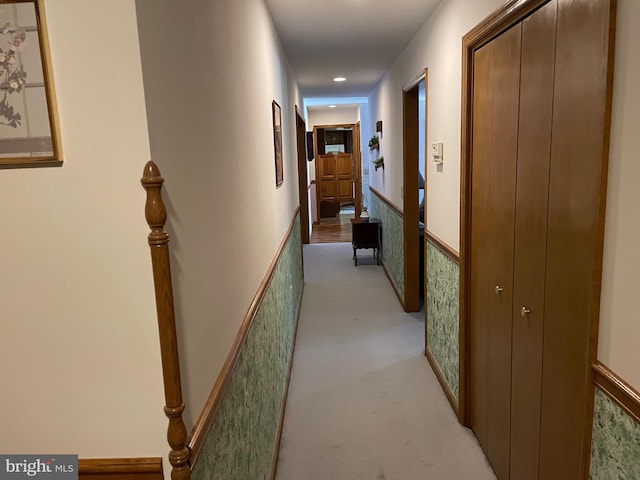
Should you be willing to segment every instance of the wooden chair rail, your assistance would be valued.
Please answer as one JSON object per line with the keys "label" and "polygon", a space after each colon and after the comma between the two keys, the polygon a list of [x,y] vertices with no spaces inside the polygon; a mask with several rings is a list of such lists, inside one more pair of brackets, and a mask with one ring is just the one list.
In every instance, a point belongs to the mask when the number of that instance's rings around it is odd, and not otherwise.
{"label": "wooden chair rail", "polygon": [[174,307],[168,244],[169,236],[164,230],[167,214],[161,192],[164,181],[156,164],[150,160],[145,166],[141,182],[147,193],[145,212],[146,221],[151,229],[148,240],[151,251],[158,324],[160,340],[165,397],[165,413],[169,420],[167,437],[170,447],[169,460],[172,467],[171,476],[172,480],[189,480],[191,472],[189,464],[190,451],[186,444],[187,434],[182,415],[185,407],[182,395]]}

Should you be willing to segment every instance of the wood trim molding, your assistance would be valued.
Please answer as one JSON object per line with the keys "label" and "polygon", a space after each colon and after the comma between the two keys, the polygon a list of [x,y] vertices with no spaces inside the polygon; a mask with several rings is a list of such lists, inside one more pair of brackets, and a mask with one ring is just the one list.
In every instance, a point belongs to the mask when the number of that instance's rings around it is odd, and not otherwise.
{"label": "wood trim molding", "polygon": [[300,314],[304,289],[301,289],[298,301],[298,310],[294,332],[290,358],[288,365],[287,373],[281,406],[281,411],[276,434],[276,440],[274,448],[270,479],[275,480],[277,471],[278,461],[283,427],[289,388],[297,338]]}
{"label": "wood trim molding", "polygon": [[251,326],[255,318],[257,311],[263,300],[270,282],[275,272],[275,268],[292,233],[300,207],[299,205],[295,211],[290,225],[272,261],[244,318],[224,364],[219,374],[207,400],[188,438],[187,443],[191,451],[190,465],[193,467],[204,443],[209,430],[221,405],[223,395],[237,366],[241,351]]}
{"label": "wood trim molding", "polygon": [[401,208],[397,206],[393,203],[385,196],[373,187],[369,185],[369,190],[373,193],[384,203],[402,217],[404,217],[404,214]]}
{"label": "wood trim molding", "polygon": [[425,355],[450,404],[457,416],[458,413],[458,403],[442,372],[433,355],[428,346],[425,350]]}
{"label": "wood trim molding", "polygon": [[427,76],[427,69],[425,68],[424,70],[419,73],[416,77],[403,86],[403,92],[407,92],[409,91],[418,85],[421,81],[426,80]]}
{"label": "wood trim molding", "polygon": [[638,422],[640,423],[640,393],[606,366],[599,361],[592,365],[593,375],[593,381],[596,386],[610,397],[615,402]]}
{"label": "wood trim molding", "polygon": [[43,157],[31,157],[26,159],[17,160],[16,163],[4,164],[0,164],[0,170],[5,169],[27,168],[48,167],[60,167],[63,165],[63,161],[59,160],[48,160]]}
{"label": "wood trim molding", "polygon": [[315,125],[311,126],[314,128],[322,129],[341,128],[347,128],[352,127],[350,128],[355,128],[355,123],[345,123],[341,124],[335,124]]}
{"label": "wood trim molding", "polygon": [[445,242],[441,239],[426,229],[426,236],[428,240],[432,243],[444,254],[457,264],[460,262],[460,257],[459,252]]}
{"label": "wood trim molding", "polygon": [[[420,247],[422,250],[422,292],[421,292],[424,308],[424,338],[425,352],[428,347],[428,293],[427,295],[428,283],[427,281],[429,273],[427,251],[427,229],[429,205],[428,201],[429,193],[429,166],[428,155],[424,154],[422,169],[424,173],[423,184],[423,199],[422,203],[423,215],[422,222],[423,220],[422,244]],[[429,83],[429,71],[426,67],[424,71],[425,93],[424,114],[425,122],[422,148],[425,153],[430,151],[428,130],[429,124],[429,92],[430,88]]]}
{"label": "wood trim molding", "polygon": [[80,479],[86,479],[98,477],[102,480],[131,480],[135,478],[143,478],[146,480],[163,480],[162,457],[153,457],[151,458],[121,458],[87,459],[79,459],[78,464],[78,475]]}
{"label": "wood trim molding", "polygon": [[[316,185],[316,194],[315,201],[312,202],[311,208],[315,209],[315,218],[317,219],[317,223],[313,221],[313,225],[316,225],[320,223],[320,200],[318,197],[318,191],[320,187],[320,183],[318,182],[319,176],[319,166],[318,157],[319,153],[318,148],[318,128],[315,126],[311,126],[313,134],[313,160],[314,178],[312,181],[312,185]],[[310,233],[313,234],[313,231]],[[324,135],[323,140],[324,141]]]}
{"label": "wood trim molding", "polygon": [[168,456],[172,467],[171,476],[172,480],[189,480],[191,472],[189,467],[190,451],[186,444],[187,434],[182,415],[185,408],[182,395],[175,315],[169,253],[169,236],[164,230],[167,214],[161,192],[164,181],[157,166],[152,160],[145,165],[141,182],[147,194],[145,209],[145,218],[151,230],[148,236],[148,243],[151,251],[157,318],[159,333],[165,400],[164,411],[169,420],[167,432],[167,439],[171,449]]}
{"label": "wood trim molding", "polygon": [[[501,7],[487,17],[466,34],[463,38],[463,53],[466,53],[466,47],[471,47],[475,50],[495,37],[496,33],[500,33],[506,30],[548,2],[550,0],[509,0]],[[463,84],[463,90],[466,85]]]}

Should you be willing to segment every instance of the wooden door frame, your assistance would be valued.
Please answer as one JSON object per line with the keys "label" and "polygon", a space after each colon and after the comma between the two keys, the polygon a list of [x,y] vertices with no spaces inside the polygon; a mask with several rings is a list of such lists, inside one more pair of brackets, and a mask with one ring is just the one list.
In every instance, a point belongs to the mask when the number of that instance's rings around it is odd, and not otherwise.
{"label": "wooden door frame", "polygon": [[[428,72],[426,67],[415,79],[403,87],[403,203],[404,263],[404,308],[406,312],[420,312],[419,245],[419,207],[418,203],[419,151],[419,84],[424,80],[426,93]],[[427,136],[427,119],[425,114],[425,143]],[[425,170],[425,199],[426,197],[426,168]]]}
{"label": "wooden door frame", "polygon": [[428,136],[429,88],[429,70],[425,67],[424,74],[425,95],[424,116],[424,175],[423,182],[424,180],[423,223],[423,271],[424,281],[423,285],[424,311],[424,338],[425,356],[427,356],[428,342],[427,342],[428,326],[427,285],[427,254],[428,232],[427,224],[428,212],[428,171],[430,155]]}
{"label": "wooden door frame", "polygon": [[300,219],[301,227],[301,239],[303,244],[310,244],[309,223],[309,218],[308,177],[308,171],[306,155],[306,125],[305,120],[297,105],[295,105],[296,131],[297,153],[298,180],[299,188]]}
{"label": "wooden door frame", "polygon": [[355,192],[355,218],[359,218],[362,211],[362,165],[361,128],[360,121],[356,121],[353,133],[354,136],[353,141],[353,158],[355,169],[353,173],[354,177],[353,179]]}
{"label": "wooden door frame", "polygon": [[[314,163],[315,169],[316,195],[315,201],[316,217],[319,220],[314,224],[319,224],[320,220],[319,195],[317,185],[319,174],[318,159],[317,130],[322,129],[324,130],[334,128],[351,128],[353,138],[352,139],[352,158],[355,163],[356,167],[354,174],[353,182],[356,187],[356,195],[354,199],[355,207],[355,218],[360,216],[362,204],[361,177],[361,155],[360,122],[345,124],[317,125],[313,126]],[[361,184],[358,191],[358,183]],[[356,145],[358,149],[356,152]]]}

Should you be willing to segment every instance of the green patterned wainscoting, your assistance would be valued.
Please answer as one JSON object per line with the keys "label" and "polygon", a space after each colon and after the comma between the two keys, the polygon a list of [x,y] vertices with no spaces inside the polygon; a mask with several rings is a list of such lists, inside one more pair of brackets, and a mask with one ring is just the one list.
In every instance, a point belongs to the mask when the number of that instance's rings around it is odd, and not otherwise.
{"label": "green patterned wainscoting", "polygon": [[381,259],[390,277],[401,297],[404,301],[405,294],[404,289],[404,240],[403,217],[380,198],[375,192],[371,192],[369,213],[372,218],[377,218],[380,220],[382,233],[381,246]]}
{"label": "green patterned wainscoting", "polygon": [[640,480],[640,424],[605,393],[596,387],[594,413],[590,475],[590,480]]}
{"label": "green patterned wainscoting", "polygon": [[454,397],[459,403],[459,265],[432,243],[431,239],[427,239],[427,346],[436,362]]}
{"label": "green patterned wainscoting", "polygon": [[276,444],[285,387],[303,283],[303,275],[300,230],[300,217],[298,216],[286,245],[278,261],[264,297],[258,308],[240,355],[237,367],[233,372],[214,421],[192,470],[192,480],[231,480],[266,479],[270,477]]}

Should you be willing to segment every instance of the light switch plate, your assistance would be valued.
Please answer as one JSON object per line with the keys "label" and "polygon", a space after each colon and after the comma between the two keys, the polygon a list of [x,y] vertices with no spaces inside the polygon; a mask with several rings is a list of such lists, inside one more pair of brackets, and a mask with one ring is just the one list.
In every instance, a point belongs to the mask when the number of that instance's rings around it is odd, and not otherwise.
{"label": "light switch plate", "polygon": [[441,165],[443,162],[443,142],[435,142],[437,143],[432,143],[431,147],[432,159],[433,163],[437,165]]}

